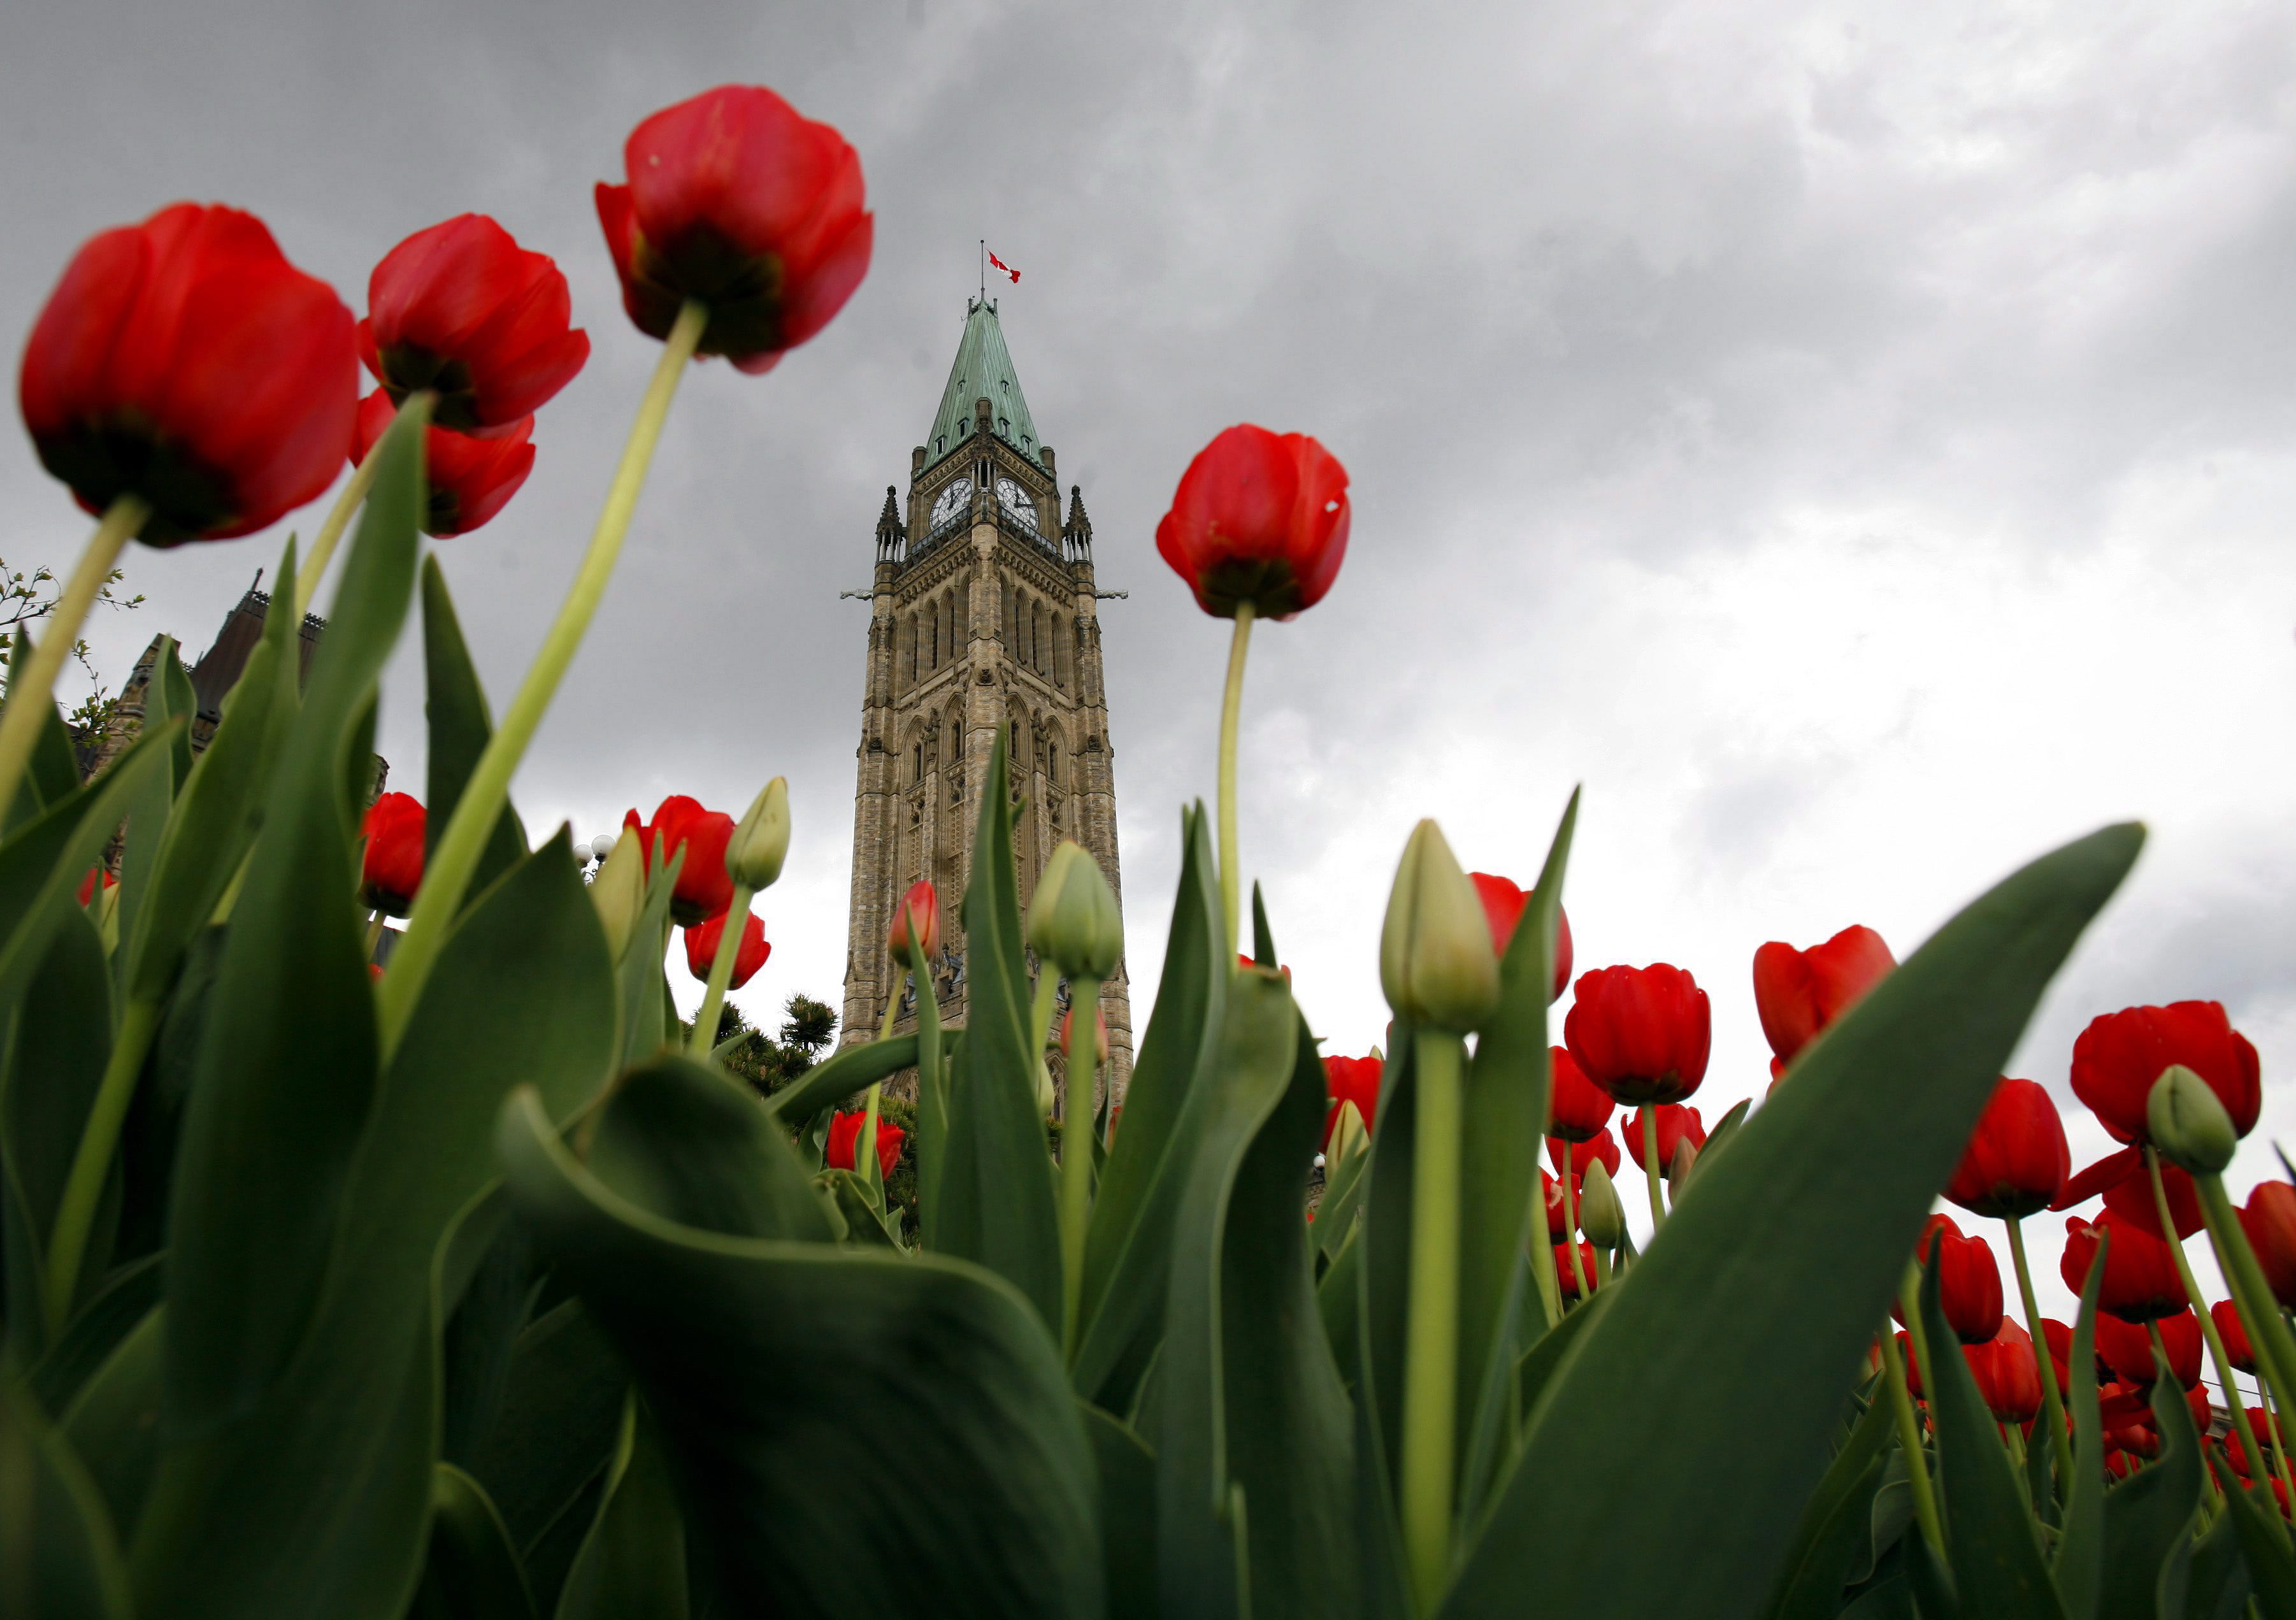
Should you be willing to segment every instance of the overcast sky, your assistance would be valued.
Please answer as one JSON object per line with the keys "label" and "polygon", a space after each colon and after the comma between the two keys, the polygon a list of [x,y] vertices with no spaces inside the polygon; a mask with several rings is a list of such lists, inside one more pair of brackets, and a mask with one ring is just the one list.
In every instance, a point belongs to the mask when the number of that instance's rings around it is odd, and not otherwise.
{"label": "overcast sky", "polygon": [[[791,778],[798,837],[790,872],[762,904],[775,953],[738,1002],[765,1023],[793,989],[840,1001],[865,609],[874,516],[938,405],[985,237],[1025,278],[999,297],[1033,415],[1094,515],[1103,617],[1136,1005],[1144,1016],[1174,884],[1177,806],[1210,790],[1226,623],[1204,618],[1152,552],[1152,528],[1193,451],[1235,420],[1316,433],[1352,472],[1353,545],[1326,602],[1256,637],[1244,725],[1242,842],[1310,1019],[1343,1051],[1379,1038],[1375,943],[1389,873],[1414,819],[1439,816],[1464,863],[1529,880],[1572,783],[1587,794],[1567,896],[1582,966],[1668,960],[1693,970],[1715,1002],[1708,1120],[1767,1078],[1748,969],[1754,946],[1870,922],[1904,955],[1957,906],[2028,857],[2108,820],[2141,815],[2154,831],[2141,867],[2053,991],[2016,1063],[2062,1093],[2071,1040],[2087,1018],[2131,1002],[2218,997],[2263,1051],[2268,1105],[2235,1179],[2262,1175],[2271,1133],[2296,1143],[2296,14],[2282,4],[1205,6],[575,4],[22,7],[0,22],[0,331],[18,344],[72,248],[180,197],[247,206],[359,310],[371,263],[410,231],[477,209],[564,266],[594,358],[539,421],[534,479],[490,528],[439,547],[496,706],[505,702],[570,576],[656,348],[624,320],[590,200],[639,118],[718,82],[765,82],[845,132],[862,154],[878,236],[870,278],[828,331],[761,380],[705,364],[686,380],[611,595],[516,787],[529,825],[596,832],[676,790],[736,813],[767,776]],[[157,630],[201,650],[282,533],[127,560],[146,607],[88,632],[114,685]],[[9,563],[68,565],[87,526],[19,436],[0,436],[0,515]],[[422,782],[419,657],[392,673],[380,735],[397,787]],[[2078,1165],[2104,1142],[2071,1120]]]}

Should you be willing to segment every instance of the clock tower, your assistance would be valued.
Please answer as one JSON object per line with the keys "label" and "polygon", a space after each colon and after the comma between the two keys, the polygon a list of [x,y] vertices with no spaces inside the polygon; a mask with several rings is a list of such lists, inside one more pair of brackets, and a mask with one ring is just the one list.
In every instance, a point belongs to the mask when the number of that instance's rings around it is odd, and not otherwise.
{"label": "clock tower", "polygon": [[[1013,790],[1022,803],[1016,819],[1017,863],[1023,910],[1054,847],[1072,839],[1092,853],[1121,898],[1111,739],[1103,683],[1090,528],[1078,488],[1072,486],[1063,519],[1054,450],[1039,438],[1007,349],[994,299],[970,300],[960,346],[926,441],[913,450],[906,496],[890,486],[879,517],[857,769],[848,964],[841,1022],[845,1044],[873,1037],[895,986],[906,986],[896,1031],[914,1029],[916,987],[892,961],[884,942],[896,905],[913,882],[930,878],[943,899],[942,951],[930,967],[943,1025],[963,1025],[966,1003],[965,945],[960,912],[993,743],[1001,732],[1007,742]],[[1127,970],[1121,962],[1101,993],[1111,1046],[1106,1083],[1120,1101],[1133,1060]]]}

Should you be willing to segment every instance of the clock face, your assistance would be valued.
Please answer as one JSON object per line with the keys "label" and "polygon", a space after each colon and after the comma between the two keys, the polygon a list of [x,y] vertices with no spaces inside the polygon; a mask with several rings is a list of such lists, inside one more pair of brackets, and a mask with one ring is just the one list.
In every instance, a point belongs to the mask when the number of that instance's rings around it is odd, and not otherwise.
{"label": "clock face", "polygon": [[958,477],[943,488],[931,511],[930,521],[931,527],[937,528],[966,508],[973,494],[973,487],[969,478]]}
{"label": "clock face", "polygon": [[1010,479],[1001,478],[996,481],[996,489],[1001,505],[1011,517],[1031,533],[1037,532],[1037,516],[1034,503],[1021,487]]}

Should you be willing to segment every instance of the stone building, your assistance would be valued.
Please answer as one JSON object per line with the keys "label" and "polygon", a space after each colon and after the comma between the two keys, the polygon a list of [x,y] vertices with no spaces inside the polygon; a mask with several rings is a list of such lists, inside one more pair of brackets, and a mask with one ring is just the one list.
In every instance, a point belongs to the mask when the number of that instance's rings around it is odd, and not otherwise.
{"label": "stone building", "polygon": [[[896,1030],[914,1029],[914,988],[891,961],[884,940],[898,899],[917,879],[931,879],[943,899],[943,951],[931,967],[943,1024],[962,1025],[965,1008],[964,938],[959,914],[993,742],[1001,730],[1007,740],[1017,812],[1016,855],[1024,908],[1054,847],[1071,838],[1093,853],[1121,896],[1113,775],[1089,521],[1075,486],[1062,518],[1054,451],[1039,438],[1005,344],[995,300],[970,301],[962,340],[927,440],[914,449],[906,499],[890,486],[879,517],[857,766],[849,956],[842,1018],[845,1043],[873,1038],[897,984],[905,993]],[[1133,1062],[1128,976],[1122,964],[1101,994],[1111,1050],[1106,1081],[1120,1100]]]}

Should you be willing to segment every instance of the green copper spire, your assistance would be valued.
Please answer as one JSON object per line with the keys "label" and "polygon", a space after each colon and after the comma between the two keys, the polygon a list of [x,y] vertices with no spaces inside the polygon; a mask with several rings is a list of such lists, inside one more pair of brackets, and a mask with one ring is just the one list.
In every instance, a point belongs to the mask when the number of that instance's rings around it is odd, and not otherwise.
{"label": "green copper spire", "polygon": [[968,314],[959,348],[926,444],[928,466],[967,446],[974,438],[974,403],[983,396],[992,400],[991,431],[1032,461],[1038,461],[1041,446],[1007,350],[994,300],[968,299]]}

